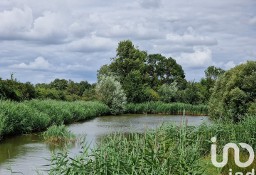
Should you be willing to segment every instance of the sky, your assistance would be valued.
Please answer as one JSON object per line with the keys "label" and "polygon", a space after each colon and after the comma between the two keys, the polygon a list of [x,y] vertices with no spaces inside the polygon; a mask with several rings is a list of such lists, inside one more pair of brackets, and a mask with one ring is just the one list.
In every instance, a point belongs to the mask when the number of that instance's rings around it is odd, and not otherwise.
{"label": "sky", "polygon": [[149,54],[159,53],[165,56],[174,58],[184,69],[187,80],[198,81],[204,76],[204,70],[209,66],[213,65],[227,70],[248,60],[256,60],[256,0],[250,0],[128,0],[45,0],[41,1],[29,0],[0,0],[0,77],[4,79],[10,78],[12,73],[20,82],[47,83],[57,78],[71,79],[77,81],[87,80],[92,83],[97,81],[96,75],[98,70],[102,65],[110,63],[110,59],[115,57],[118,42],[129,39],[141,50],[146,50]]}

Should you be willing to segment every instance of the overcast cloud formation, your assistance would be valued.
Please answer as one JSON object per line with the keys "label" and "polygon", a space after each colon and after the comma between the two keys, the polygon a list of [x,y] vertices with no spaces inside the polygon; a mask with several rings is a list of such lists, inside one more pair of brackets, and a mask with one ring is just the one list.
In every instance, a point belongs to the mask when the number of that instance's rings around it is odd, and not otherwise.
{"label": "overcast cloud formation", "polygon": [[145,50],[149,53],[160,53],[168,57],[173,57],[184,68],[187,80],[200,80],[204,75],[204,70],[211,64],[225,69],[229,69],[247,60],[256,60],[256,0],[250,0],[133,0],[110,0],[106,1],[98,0],[46,0],[42,1],[28,0],[0,0],[0,77],[9,79],[12,72],[18,80],[24,82],[29,81],[34,83],[43,82],[49,82],[57,78],[71,79],[75,81],[87,80],[91,82],[96,82],[96,71],[104,64],[110,63],[110,58],[115,57],[115,50],[119,41],[129,39],[141,50]]}

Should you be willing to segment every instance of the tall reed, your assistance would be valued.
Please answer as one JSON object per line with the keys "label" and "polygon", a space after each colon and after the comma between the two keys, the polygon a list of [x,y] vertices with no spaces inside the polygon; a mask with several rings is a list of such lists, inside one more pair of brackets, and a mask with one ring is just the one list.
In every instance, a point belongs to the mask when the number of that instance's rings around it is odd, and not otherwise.
{"label": "tall reed", "polygon": [[208,113],[208,109],[206,105],[195,105],[180,103],[173,103],[153,102],[147,102],[145,103],[138,103],[140,104],[131,103],[127,104],[126,107],[125,113],[141,114],[145,113],[154,114],[163,114],[178,115],[182,115],[185,109],[186,115],[207,115]]}
{"label": "tall reed", "polygon": [[107,115],[110,111],[108,107],[102,103],[97,101],[87,102],[81,101],[73,102],[69,102],[50,100],[34,100],[22,102],[21,103],[10,101],[4,101],[0,100],[0,139],[8,135],[14,135],[35,132],[42,131],[46,130],[49,126],[54,125],[67,124],[73,122],[89,119],[95,117],[102,115]]}
{"label": "tall reed", "polygon": [[[256,127],[255,129],[256,120],[255,116],[247,116],[242,122],[238,123],[224,122],[220,122],[209,124],[203,124],[197,127],[187,126],[185,122],[180,126],[176,126],[172,124],[165,124],[156,130],[150,130],[142,134],[133,133],[128,135],[124,134],[116,133],[105,138],[101,142],[96,148],[90,151],[86,146],[82,153],[75,158],[69,158],[67,153],[53,154],[50,174],[110,174],[150,174],[197,175],[201,174],[214,175],[221,171],[223,175],[228,175],[229,168],[236,170],[240,170],[232,162],[231,158],[226,166],[221,170],[217,170],[211,174],[206,174],[208,168],[212,169],[213,166],[207,157],[209,157],[211,145],[210,139],[216,135],[218,140],[217,152],[222,157],[222,150],[224,145],[230,142],[236,143],[243,142],[250,144],[255,149],[256,144],[255,140]],[[248,168],[241,171],[245,172],[250,172],[251,168],[255,168],[256,162]],[[246,152],[242,154],[242,160],[246,160]]]}

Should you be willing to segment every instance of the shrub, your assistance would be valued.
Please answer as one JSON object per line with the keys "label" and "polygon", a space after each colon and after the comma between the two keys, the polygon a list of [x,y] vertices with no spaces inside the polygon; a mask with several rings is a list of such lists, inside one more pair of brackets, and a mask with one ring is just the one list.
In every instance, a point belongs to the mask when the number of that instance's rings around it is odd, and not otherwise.
{"label": "shrub", "polygon": [[43,135],[44,139],[48,142],[52,143],[56,143],[65,142],[75,141],[75,135],[70,132],[65,125],[59,125],[61,126],[54,125],[50,127],[43,133]]}
{"label": "shrub", "polygon": [[121,85],[114,77],[108,76],[109,77],[103,76],[100,80],[96,86],[96,92],[99,99],[100,100],[104,103],[109,106],[112,114],[117,114],[122,113],[125,107],[126,101],[126,96],[123,90]]}
{"label": "shrub", "polygon": [[176,94],[178,90],[177,84],[178,83],[174,82],[172,83],[169,85],[170,84],[165,84],[161,85],[158,91],[160,96],[161,101],[166,102],[174,102],[176,99],[177,94],[176,96]]}

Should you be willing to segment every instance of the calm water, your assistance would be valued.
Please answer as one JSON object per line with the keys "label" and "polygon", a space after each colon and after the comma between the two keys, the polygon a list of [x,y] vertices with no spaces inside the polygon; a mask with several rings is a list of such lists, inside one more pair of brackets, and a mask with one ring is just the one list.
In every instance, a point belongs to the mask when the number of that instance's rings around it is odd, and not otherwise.
{"label": "calm water", "polygon": [[[0,175],[7,175],[11,174],[11,171],[20,174],[30,175],[35,174],[37,170],[46,170],[50,167],[44,165],[49,165],[49,160],[51,156],[51,152],[59,148],[54,147],[43,142],[39,134],[31,134],[27,135],[19,136],[7,139],[0,143]],[[103,137],[114,132],[123,132],[127,133],[136,132],[142,132],[148,129],[153,129],[159,126],[164,122],[173,122],[177,124],[181,124],[181,116],[155,115],[125,115],[121,116],[107,116],[96,118],[92,120],[81,123],[73,124],[68,127],[77,137],[82,138],[86,137],[86,141],[92,144],[89,146],[93,147],[98,140]],[[207,117],[202,116],[198,117],[187,116],[188,125],[199,125],[204,122],[209,122]],[[77,154],[81,149],[81,145],[78,143],[70,145],[70,152],[71,156]]]}

